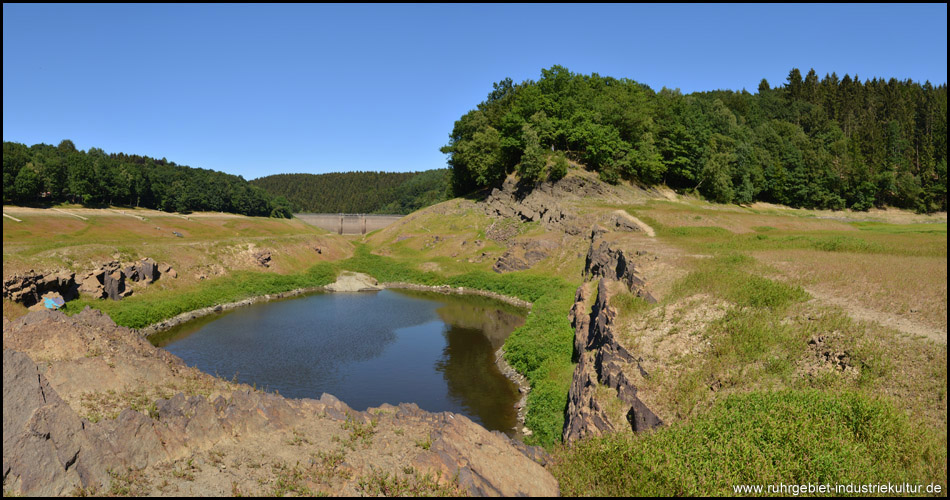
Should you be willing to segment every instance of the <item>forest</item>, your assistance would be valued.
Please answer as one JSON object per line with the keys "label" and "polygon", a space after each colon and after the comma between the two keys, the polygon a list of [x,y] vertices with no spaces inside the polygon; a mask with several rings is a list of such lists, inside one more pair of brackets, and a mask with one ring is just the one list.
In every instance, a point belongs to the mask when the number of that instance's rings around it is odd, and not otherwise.
{"label": "forest", "polygon": [[574,74],[560,65],[541,70],[541,78],[516,84],[509,78],[494,84],[486,100],[457,120],[442,152],[449,155],[451,189],[456,196],[500,184],[507,174],[517,171],[523,183],[565,176],[570,160],[598,173],[604,181],[615,183],[624,178],[646,185],[664,184],[681,192],[695,192],[715,202],[745,204],[758,200],[798,207],[866,210],[872,207],[894,206],[928,213],[947,210],[947,86],[893,79],[860,80],[858,76],[817,75],[813,68],[803,77],[799,69],[792,69],[783,85],[774,87],[763,78],[756,92],[720,90],[687,94],[664,87],[656,93],[648,86],[629,79]]}
{"label": "forest", "polygon": [[355,172],[316,174],[278,174],[251,180],[251,184],[262,188],[271,194],[285,197],[293,206],[294,212],[408,214],[419,209],[448,199],[448,184],[449,172],[446,168],[419,172],[396,173],[390,172]]}
{"label": "forest", "polygon": [[92,207],[114,205],[149,208],[171,212],[212,211],[236,213],[250,216],[291,217],[291,205],[286,199],[272,196],[262,189],[249,183],[241,177],[221,172],[178,165],[163,159],[120,153],[107,154],[100,148],[91,148],[87,151],[77,150],[72,140],[63,140],[56,146],[41,144],[30,146],[13,142],[3,141],[3,203],[46,206],[63,202],[79,203]]}

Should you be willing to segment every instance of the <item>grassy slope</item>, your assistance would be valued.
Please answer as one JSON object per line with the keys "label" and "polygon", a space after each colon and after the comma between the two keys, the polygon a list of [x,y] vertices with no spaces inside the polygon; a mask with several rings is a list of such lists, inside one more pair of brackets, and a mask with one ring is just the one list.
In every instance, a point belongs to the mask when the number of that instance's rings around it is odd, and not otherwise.
{"label": "grassy slope", "polygon": [[[640,340],[632,324],[642,321],[644,330],[672,325],[664,338],[649,337],[654,344],[685,335],[676,329],[697,329],[687,334],[709,344],[702,352],[682,355],[653,372],[640,390],[654,397],[671,426],[639,436],[619,435],[585,440],[573,447],[558,447],[556,471],[564,495],[728,495],[739,484],[775,484],[903,482],[946,485],[946,274],[946,223],[893,225],[876,223],[848,223],[729,207],[658,201],[626,209],[654,227],[660,240],[697,257],[686,266],[689,271],[655,307],[622,298],[620,320],[633,344]],[[901,312],[893,303],[913,302],[924,319],[943,316],[941,343],[907,335],[873,322],[851,319],[850,311],[812,299],[802,285],[821,288],[837,296],[852,297],[883,314]],[[844,373],[828,370],[806,373],[802,367],[813,361],[806,347],[818,334],[829,337],[833,350],[846,351],[857,370]],[[667,313],[696,296],[727,304],[725,315],[697,327]],[[876,275],[888,271],[873,266],[884,259],[903,265],[910,276],[882,283]],[[876,302],[867,292],[882,285],[891,303]],[[811,272],[806,277],[799,272],[802,259]],[[722,389],[710,391],[710,381],[719,381]],[[929,322],[938,336],[942,324]],[[840,269],[851,272],[843,281]]]}
{"label": "grassy slope", "polygon": [[[70,304],[71,308],[87,303],[113,314],[130,307],[184,311],[213,304],[220,299],[236,299],[272,292],[277,288],[298,287],[299,280],[293,276],[313,266],[352,255],[352,244],[338,236],[295,220],[236,216],[229,214],[197,213],[186,218],[152,210],[122,210],[139,218],[111,211],[63,207],[67,211],[86,218],[85,220],[52,210],[32,209],[5,206],[3,211],[23,220],[17,223],[4,217],[3,232],[3,273],[5,277],[33,269],[42,272],[65,268],[81,274],[113,259],[128,262],[146,257],[171,264],[178,273],[178,279],[164,278],[147,287],[135,284],[133,296],[121,302],[109,303],[89,299]],[[132,326],[142,326],[156,318],[165,317],[165,312],[152,311],[117,321]],[[25,313],[25,307],[4,300],[4,317],[11,318]],[[269,269],[260,267],[253,258],[254,252],[271,251],[272,259]],[[231,274],[244,273],[245,278],[236,281]],[[198,275],[208,276],[208,280],[199,280]],[[172,231],[180,233],[184,237],[176,237]],[[209,295],[203,299],[194,299],[201,295]]]}

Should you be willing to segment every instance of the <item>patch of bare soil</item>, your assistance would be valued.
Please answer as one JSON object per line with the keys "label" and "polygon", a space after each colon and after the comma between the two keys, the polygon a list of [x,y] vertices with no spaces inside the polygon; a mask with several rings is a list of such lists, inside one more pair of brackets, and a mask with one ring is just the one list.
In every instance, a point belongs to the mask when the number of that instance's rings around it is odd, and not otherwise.
{"label": "patch of bare soil", "polygon": [[[621,340],[628,349],[641,357],[640,365],[647,374],[647,380],[652,373],[675,371],[676,367],[689,362],[707,351],[711,344],[703,335],[709,324],[724,317],[729,307],[728,303],[705,294],[699,294],[650,310],[643,314],[624,317],[622,311],[618,318]],[[645,383],[640,389],[640,398],[666,422],[675,421],[675,414],[669,407],[667,395],[658,393],[651,383]]]}
{"label": "patch of bare soil", "polygon": [[824,373],[840,373],[847,377],[855,378],[859,376],[860,368],[854,364],[852,359],[853,355],[845,344],[844,334],[838,330],[824,334],[815,335],[808,342],[808,347],[804,356],[797,366],[797,372],[804,377],[817,377]]}
{"label": "patch of bare soil", "polygon": [[617,210],[612,213],[618,216],[623,218],[629,221],[638,228],[646,234],[651,237],[655,237],[655,233],[654,229],[636,217],[633,216],[624,210]]}
{"label": "patch of bare soil", "polygon": [[865,308],[851,300],[829,293],[822,291],[815,287],[803,288],[816,299],[841,307],[852,319],[868,321],[878,323],[886,327],[895,329],[901,332],[930,339],[941,344],[947,345],[947,329],[939,329],[898,315],[876,310]]}
{"label": "patch of bare soil", "polygon": [[750,208],[761,210],[771,210],[799,215],[807,215],[822,219],[828,219],[849,222],[870,221],[897,224],[903,224],[947,222],[947,212],[938,212],[931,214],[920,214],[903,209],[891,208],[880,209],[874,208],[867,211],[838,210],[797,209],[765,202],[754,202]]}

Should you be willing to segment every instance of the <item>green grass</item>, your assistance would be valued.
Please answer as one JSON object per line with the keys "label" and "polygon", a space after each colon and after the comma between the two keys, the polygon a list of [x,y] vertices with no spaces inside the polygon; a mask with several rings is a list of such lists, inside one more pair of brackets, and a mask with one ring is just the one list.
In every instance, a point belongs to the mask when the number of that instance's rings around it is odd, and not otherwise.
{"label": "green grass", "polygon": [[876,222],[855,222],[850,224],[861,230],[867,232],[885,234],[900,234],[913,233],[943,235],[945,238],[947,231],[947,222],[940,223],[912,224],[888,224]]}
{"label": "green grass", "polygon": [[[610,305],[617,308],[619,315],[626,317],[630,317],[638,315],[650,309],[653,305],[642,298],[630,293],[620,293],[611,297]],[[594,296],[592,297],[591,304],[596,303],[598,289],[594,287]]]}
{"label": "green grass", "polygon": [[700,270],[692,272],[674,286],[672,294],[673,299],[697,293],[707,293],[734,303],[740,307],[775,309],[783,309],[792,304],[807,300],[810,296],[799,287],[767,279],[745,271],[754,265],[755,261],[750,257],[735,252],[711,258]]}
{"label": "green grass", "polygon": [[813,390],[761,392],[730,396],[720,401],[708,412],[689,421],[650,433],[633,436],[619,434],[584,440],[558,450],[554,471],[564,496],[610,496],[733,495],[733,486],[776,484],[918,483],[927,484],[942,481],[946,492],[946,449],[934,433],[912,424],[907,417],[889,403],[862,394],[849,392],[837,394]]}
{"label": "green grass", "polygon": [[333,282],[337,272],[333,263],[319,263],[303,273],[287,275],[259,272],[239,271],[224,277],[211,279],[184,290],[158,290],[133,296],[117,301],[82,298],[67,303],[64,309],[67,314],[74,314],[89,306],[107,313],[119,325],[134,328],[142,328],[168,319],[182,313],[216,305],[233,302],[259,295],[279,293],[301,288],[322,286]]}

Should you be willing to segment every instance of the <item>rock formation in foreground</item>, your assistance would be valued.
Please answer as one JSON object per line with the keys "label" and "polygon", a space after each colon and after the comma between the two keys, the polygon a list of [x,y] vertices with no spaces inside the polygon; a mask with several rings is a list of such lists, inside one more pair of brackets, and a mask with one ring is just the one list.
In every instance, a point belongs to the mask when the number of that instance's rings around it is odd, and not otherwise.
{"label": "rock formation in foreground", "polygon": [[653,303],[658,302],[647,289],[647,284],[637,272],[633,263],[622,249],[612,247],[609,242],[603,239],[606,230],[600,227],[595,227],[591,232],[589,249],[586,258],[583,274],[585,281],[600,278],[620,281],[625,284],[628,290],[647,301]]}
{"label": "rock formation in foreground", "polygon": [[569,443],[587,436],[608,434],[626,429],[635,432],[651,429],[662,425],[662,421],[639,399],[634,381],[638,377],[647,376],[638,359],[618,341],[613,327],[617,312],[608,302],[613,293],[611,284],[618,283],[608,278],[601,278],[597,284],[597,297],[591,306],[591,289],[594,283],[586,283],[577,289],[575,304],[568,315],[575,329],[574,351],[577,362],[569,392],[563,436],[564,442]]}
{"label": "rock formation in foreground", "polygon": [[50,311],[37,311],[3,325],[3,486],[5,494],[58,495],[95,493],[178,495],[260,495],[322,493],[337,495],[361,495],[385,492],[395,484],[421,492],[445,491],[473,495],[557,495],[557,483],[541,464],[548,460],[543,450],[523,445],[497,432],[490,432],[460,414],[423,412],[415,404],[386,405],[359,413],[330,395],[315,399],[289,399],[204,374],[162,349],[156,348],[132,331],[115,325],[107,315],[88,309],[73,317]]}
{"label": "rock formation in foreground", "polygon": [[131,294],[133,290],[126,286],[126,280],[150,284],[165,274],[177,278],[177,273],[169,264],[159,264],[153,259],[147,257],[123,267],[117,260],[101,264],[95,269],[77,276],[74,272],[64,271],[38,273],[32,270],[23,274],[16,274],[3,280],[3,298],[19,303],[29,307],[39,302],[41,297],[47,293],[57,293],[67,300],[71,300],[77,297],[79,292],[89,294],[96,298],[109,298],[117,301]]}

